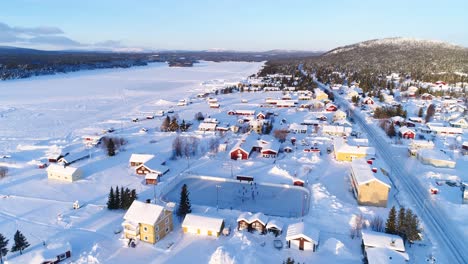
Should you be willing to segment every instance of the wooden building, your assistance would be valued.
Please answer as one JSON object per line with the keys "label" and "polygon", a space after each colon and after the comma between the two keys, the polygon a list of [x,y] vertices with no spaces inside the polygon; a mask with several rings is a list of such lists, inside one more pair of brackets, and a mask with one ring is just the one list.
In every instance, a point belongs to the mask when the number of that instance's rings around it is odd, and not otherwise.
{"label": "wooden building", "polygon": [[391,186],[389,179],[376,168],[372,168],[365,159],[356,159],[351,162],[351,170],[350,175],[351,187],[359,205],[366,205],[382,207],[386,207]]}
{"label": "wooden building", "polygon": [[315,252],[319,243],[319,231],[307,225],[303,222],[299,222],[294,224],[290,224],[288,227],[286,236],[287,246],[290,248],[294,248],[300,250],[310,250]]}
{"label": "wooden building", "polygon": [[182,224],[182,229],[184,233],[188,233],[193,234],[204,236],[212,236],[219,237],[224,226],[224,220],[220,218],[209,217],[191,213],[186,215]]}

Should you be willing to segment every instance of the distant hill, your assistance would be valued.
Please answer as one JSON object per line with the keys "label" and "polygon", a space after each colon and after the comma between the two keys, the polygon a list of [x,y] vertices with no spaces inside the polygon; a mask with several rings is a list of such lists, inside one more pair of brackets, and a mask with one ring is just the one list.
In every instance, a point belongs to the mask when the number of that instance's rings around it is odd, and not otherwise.
{"label": "distant hill", "polygon": [[415,72],[413,71],[433,73],[448,72],[452,73],[457,72],[461,72],[468,73],[468,48],[463,47],[443,42],[402,38],[386,38],[366,41],[333,49],[307,62],[322,66],[339,66],[343,68],[358,70],[367,69],[371,69],[381,72],[391,71],[402,72]]}

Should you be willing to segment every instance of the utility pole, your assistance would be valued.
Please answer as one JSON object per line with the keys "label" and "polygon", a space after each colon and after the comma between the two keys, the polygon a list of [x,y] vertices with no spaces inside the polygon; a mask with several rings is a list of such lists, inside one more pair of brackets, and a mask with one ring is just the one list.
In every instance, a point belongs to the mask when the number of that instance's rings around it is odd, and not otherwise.
{"label": "utility pole", "polygon": [[216,207],[218,212],[219,206],[219,188],[221,188],[221,185],[216,185]]}

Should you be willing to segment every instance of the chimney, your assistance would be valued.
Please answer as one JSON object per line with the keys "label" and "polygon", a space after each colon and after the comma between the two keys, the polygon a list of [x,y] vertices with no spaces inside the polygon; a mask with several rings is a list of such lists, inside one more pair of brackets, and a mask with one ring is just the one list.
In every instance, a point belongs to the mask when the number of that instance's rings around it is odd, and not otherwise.
{"label": "chimney", "polygon": [[150,204],[151,203],[151,199],[146,199],[146,203]]}
{"label": "chimney", "polygon": [[373,167],[375,168],[372,168],[372,171],[375,173],[377,173],[377,168]]}
{"label": "chimney", "polygon": [[373,160],[369,159],[368,161],[367,159],[367,163],[371,165],[373,164]]}

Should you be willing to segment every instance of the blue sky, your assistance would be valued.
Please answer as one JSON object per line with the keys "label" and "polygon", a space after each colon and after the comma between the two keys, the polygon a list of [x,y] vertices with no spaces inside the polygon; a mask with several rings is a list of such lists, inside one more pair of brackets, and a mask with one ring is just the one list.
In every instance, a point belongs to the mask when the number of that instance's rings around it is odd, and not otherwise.
{"label": "blue sky", "polygon": [[76,1],[54,0],[15,0],[0,2],[0,45],[12,45],[46,49],[93,48],[129,48],[202,50],[207,49],[254,50],[287,49],[296,50],[326,50],[339,46],[371,39],[397,36],[445,41],[468,47],[468,0],[448,0],[444,1],[428,0],[403,1],[337,0],[320,1],[310,0],[269,1],[257,0],[216,0],[82,0]]}

